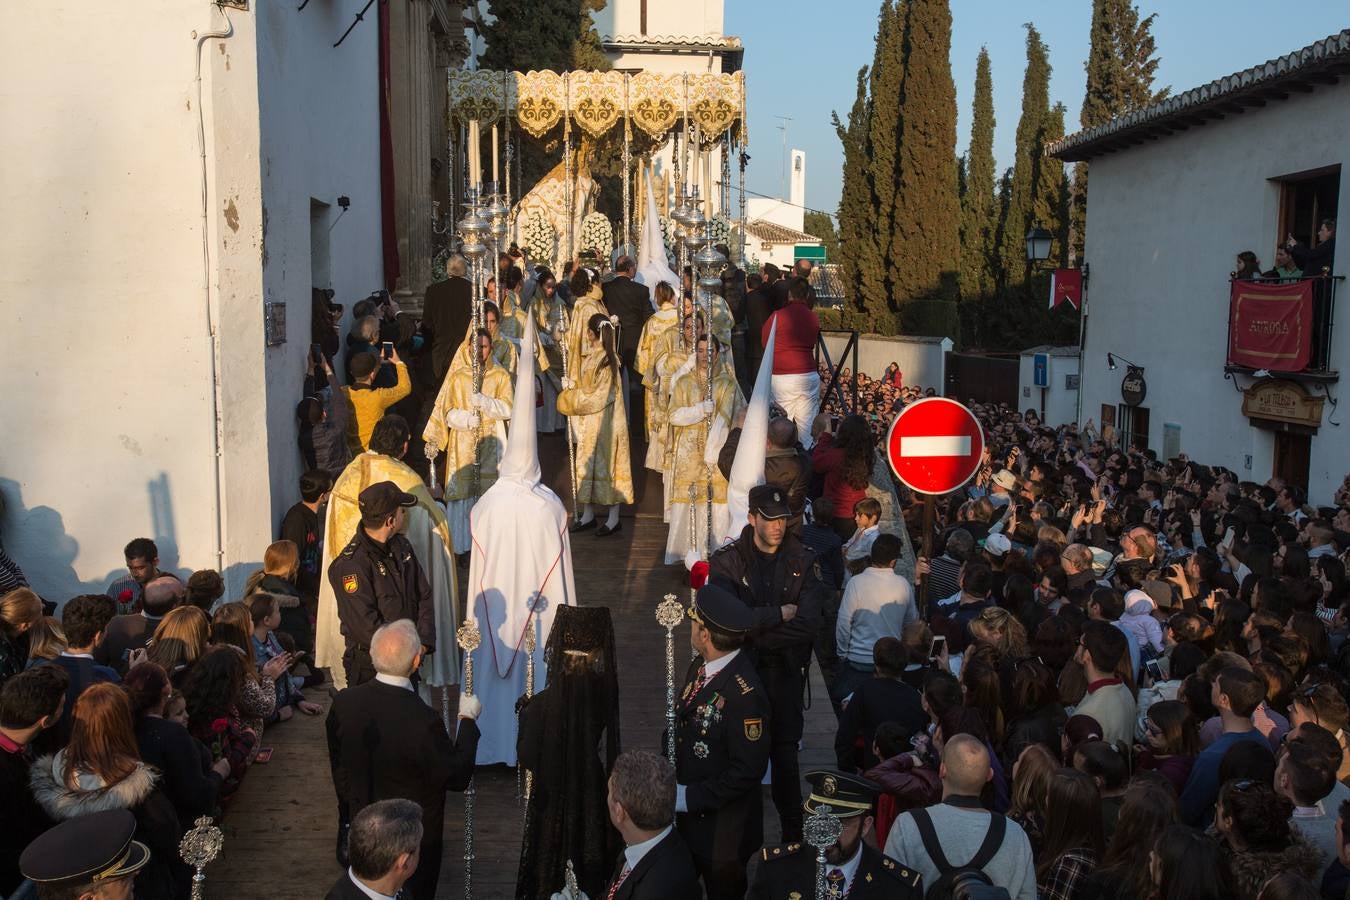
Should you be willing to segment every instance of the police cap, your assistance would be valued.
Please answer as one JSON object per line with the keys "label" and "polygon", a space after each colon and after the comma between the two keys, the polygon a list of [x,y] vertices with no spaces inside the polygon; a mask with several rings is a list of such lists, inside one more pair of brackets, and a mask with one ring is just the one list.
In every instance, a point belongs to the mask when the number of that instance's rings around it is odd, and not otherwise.
{"label": "police cap", "polygon": [[808,813],[815,813],[818,807],[828,805],[832,814],[842,819],[870,813],[876,798],[882,789],[878,784],[866,778],[832,769],[820,769],[805,773],[805,778],[811,785],[811,792],[802,805]]}
{"label": "police cap", "polygon": [[61,822],[32,841],[23,852],[19,861],[21,873],[36,884],[65,885],[97,885],[133,875],[148,863],[150,853],[146,845],[132,839],[136,828],[136,817],[126,809],[115,809],[83,815]]}
{"label": "police cap", "polygon": [[712,584],[706,584],[697,592],[694,605],[687,610],[689,618],[709,628],[732,635],[745,634],[753,624],[750,610],[737,596],[722,588]]}
{"label": "police cap", "polygon": [[384,481],[369,486],[359,494],[358,503],[363,518],[369,522],[381,522],[393,513],[398,507],[411,507],[417,504],[417,498],[412,494],[404,492],[391,481]]}
{"label": "police cap", "polygon": [[766,519],[775,519],[788,518],[791,514],[786,495],[781,488],[768,484],[756,486],[750,489],[748,496],[748,511]]}

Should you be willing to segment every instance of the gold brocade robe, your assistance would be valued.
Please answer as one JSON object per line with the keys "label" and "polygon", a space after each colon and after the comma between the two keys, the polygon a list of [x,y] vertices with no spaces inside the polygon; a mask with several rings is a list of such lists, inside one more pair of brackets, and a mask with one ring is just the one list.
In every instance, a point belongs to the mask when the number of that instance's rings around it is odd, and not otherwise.
{"label": "gold brocade robe", "polygon": [[584,358],[592,351],[586,331],[589,319],[597,313],[608,315],[601,299],[601,294],[598,285],[593,285],[590,292],[581,298],[577,298],[570,316],[566,347],[566,376],[578,382]]}
{"label": "gold brocade robe", "polygon": [[520,303],[518,294],[512,291],[502,290],[500,294],[501,301],[499,307],[501,314],[499,326],[500,334],[518,343],[524,335],[526,320],[526,314]]}
{"label": "gold brocade robe", "polygon": [[[481,495],[497,480],[499,463],[506,444],[506,420],[510,417],[512,406],[511,378],[493,358],[484,369],[481,392],[488,400],[487,408],[475,410],[472,403],[474,374],[467,364],[452,366],[441,387],[423,434],[426,443],[446,451],[446,472],[443,481],[445,500],[462,500]],[[474,491],[474,463],[479,465],[478,490]],[[470,424],[473,411],[478,413],[479,421],[476,427]]]}
{"label": "gold brocade robe", "polygon": [[666,414],[666,401],[669,391],[662,391],[658,363],[669,350],[668,333],[678,337],[679,316],[673,305],[664,305],[644,323],[636,353],[636,370],[641,374],[645,392],[644,415],[648,446],[646,458],[646,467],[660,471],[665,456],[667,439]]}
{"label": "gold brocade robe", "polygon": [[719,366],[713,382],[713,410],[711,422],[704,417],[701,406],[706,397],[706,383],[696,368],[681,375],[676,382],[669,403],[669,417],[673,433],[672,448],[673,461],[671,503],[688,503],[690,485],[694,486],[697,503],[705,503],[708,478],[711,473],[714,504],[727,503],[727,482],[716,465],[709,466],[705,461],[705,439],[720,421],[723,435],[727,433],[743,401],[736,381]]}
{"label": "gold brocade robe", "polygon": [[[734,318],[726,302],[722,297],[713,294],[712,331],[725,350],[729,352],[731,344],[731,336],[734,324]],[[693,301],[694,309],[702,316],[706,317],[706,300],[701,297]]]}
{"label": "gold brocade robe", "polygon": [[631,503],[634,495],[632,480],[626,410],[619,398],[619,387],[604,352],[598,351],[587,356],[582,364],[576,386],[559,393],[557,409],[568,417],[576,436],[576,503],[608,506],[620,503]]}
{"label": "gold brocade robe", "polygon": [[530,314],[534,316],[540,348],[540,354],[547,364],[546,369],[547,375],[556,389],[561,388],[562,361],[562,347],[566,340],[567,333],[562,327],[565,305],[563,300],[555,293],[552,298],[545,298],[541,292],[536,292],[530,306]]}

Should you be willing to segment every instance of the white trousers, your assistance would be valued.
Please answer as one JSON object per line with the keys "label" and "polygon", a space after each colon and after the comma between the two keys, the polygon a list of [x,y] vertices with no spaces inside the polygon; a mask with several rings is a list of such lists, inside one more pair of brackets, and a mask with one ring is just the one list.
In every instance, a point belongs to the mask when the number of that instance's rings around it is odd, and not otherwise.
{"label": "white trousers", "polygon": [[775,374],[771,376],[771,383],[773,399],[796,425],[799,438],[804,449],[809,451],[812,447],[811,426],[819,411],[821,383],[819,373],[813,372],[797,374]]}

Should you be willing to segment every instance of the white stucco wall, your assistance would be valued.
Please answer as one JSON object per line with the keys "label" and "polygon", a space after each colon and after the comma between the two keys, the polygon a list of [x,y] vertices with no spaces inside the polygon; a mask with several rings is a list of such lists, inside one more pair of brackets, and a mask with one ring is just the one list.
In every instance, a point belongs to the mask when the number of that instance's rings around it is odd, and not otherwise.
{"label": "white stucco wall", "polygon": [[[1109,372],[1105,354],[1113,352],[1145,367],[1148,392],[1144,406],[1150,409],[1150,446],[1161,452],[1164,422],[1182,425],[1181,450],[1199,461],[1225,465],[1260,482],[1271,476],[1273,433],[1251,427],[1240,411],[1242,398],[1224,378],[1229,276],[1236,252],[1252,248],[1267,266],[1279,239],[1278,186],[1267,179],[1347,162],[1350,151],[1350,87],[1344,84],[1285,99],[1090,161],[1085,260],[1090,264],[1087,337],[1082,376],[1083,418],[1099,422],[1102,403],[1118,404],[1124,367]],[[1350,430],[1327,421],[1337,416],[1328,404],[1319,433],[1311,441],[1310,498],[1324,503],[1350,465]],[[1344,372],[1350,364],[1350,325],[1337,321],[1332,340],[1332,365]],[[1350,170],[1342,170],[1339,205],[1342,215],[1350,208]],[[1335,275],[1347,273],[1346,251],[1338,253]],[[1331,387],[1336,396],[1345,382]]]}
{"label": "white stucco wall", "polygon": [[[218,8],[149,0],[132,9],[58,0],[32,7],[0,56],[6,121],[24,123],[0,133],[0,196],[8,213],[0,223],[0,291],[11,319],[0,346],[11,363],[0,377],[7,426],[0,430],[0,535],[39,591],[54,601],[103,587],[124,571],[121,548],[133,536],[156,539],[164,566],[184,574],[196,568],[223,566],[233,589],[259,560],[283,508],[293,502],[298,463],[291,412],[298,398],[309,334],[308,191],[353,195],[353,211],[334,232],[334,286],[347,305],[374,286],[380,272],[377,197],[372,197],[363,144],[352,137],[373,120],[375,29],[371,19],[342,45],[354,67],[344,71],[331,54],[318,55],[349,22],[350,3],[312,4],[303,15],[271,0],[228,13],[234,34],[202,48],[203,107],[210,203],[206,229],[210,270],[203,269],[200,144],[193,73],[196,34],[225,29]],[[208,279],[218,311],[223,434],[221,508],[217,503]],[[291,343],[264,351],[263,297],[289,303]],[[261,141],[259,87],[287,101],[266,105],[272,133]],[[217,557],[217,512],[225,534],[223,557]]]}
{"label": "white stucco wall", "polygon": [[[684,36],[721,35],[724,24],[724,0],[681,0],[677,3],[648,0],[646,34],[654,36]],[[636,35],[640,33],[641,7],[639,0],[609,0],[606,6],[592,15],[598,33],[603,36],[624,35]]]}
{"label": "white stucco wall", "polygon": [[1077,411],[1078,391],[1066,388],[1066,376],[1079,374],[1079,361],[1077,356],[1059,356],[1051,354],[1049,358],[1047,385],[1042,396],[1042,388],[1036,386],[1034,379],[1034,354],[1024,353],[1020,359],[1019,374],[1019,397],[1018,408],[1022,411],[1033,408],[1041,415],[1044,400],[1043,423],[1053,427],[1075,421]]}

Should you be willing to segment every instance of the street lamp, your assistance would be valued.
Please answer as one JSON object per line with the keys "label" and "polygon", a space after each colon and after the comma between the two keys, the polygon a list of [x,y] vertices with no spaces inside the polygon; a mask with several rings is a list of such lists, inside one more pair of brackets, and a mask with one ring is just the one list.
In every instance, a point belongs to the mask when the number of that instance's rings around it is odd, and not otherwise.
{"label": "street lamp", "polygon": [[1141,370],[1142,371],[1144,367],[1133,362],[1116,353],[1108,352],[1107,355],[1108,369],[1112,371],[1117,370],[1117,360],[1126,363],[1127,367]]}
{"label": "street lamp", "polygon": [[1028,265],[1046,260],[1050,256],[1052,244],[1052,234],[1036,222],[1025,237],[1026,259]]}

